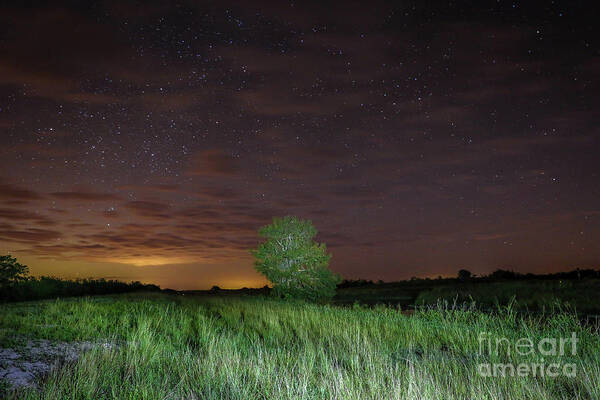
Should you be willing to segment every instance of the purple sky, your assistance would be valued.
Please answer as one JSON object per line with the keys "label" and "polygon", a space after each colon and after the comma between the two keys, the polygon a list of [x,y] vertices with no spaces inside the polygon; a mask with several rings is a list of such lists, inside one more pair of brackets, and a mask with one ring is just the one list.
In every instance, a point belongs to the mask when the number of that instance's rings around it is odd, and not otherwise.
{"label": "purple sky", "polygon": [[176,288],[261,286],[264,282],[253,270],[248,249],[257,245],[256,231],[274,216],[293,215],[311,219],[333,255],[332,268],[347,278],[396,280],[419,276],[453,275],[463,267],[479,274],[502,268],[538,272],[600,265],[600,142],[597,118],[599,55],[593,17],[577,2],[510,2],[446,3],[311,2],[175,2],[137,3],[115,1],[89,6],[78,3],[0,7],[0,253],[14,253],[37,274],[139,280]]}

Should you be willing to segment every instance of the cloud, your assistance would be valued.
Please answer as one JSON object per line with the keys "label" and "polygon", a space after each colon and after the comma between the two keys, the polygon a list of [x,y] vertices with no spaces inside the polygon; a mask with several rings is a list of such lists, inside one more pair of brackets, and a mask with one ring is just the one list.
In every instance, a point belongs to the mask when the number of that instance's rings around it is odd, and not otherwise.
{"label": "cloud", "polygon": [[192,207],[190,208],[186,208],[179,210],[174,213],[174,216],[189,219],[200,219],[204,221],[211,220],[217,220],[225,217],[225,212],[222,210],[218,210],[207,207]]}
{"label": "cloud", "polygon": [[162,203],[151,201],[143,201],[139,200],[137,201],[131,201],[124,204],[125,208],[130,210],[137,215],[140,216],[152,219],[168,219],[171,217],[168,213],[169,205]]}
{"label": "cloud", "polygon": [[25,210],[12,208],[0,208],[0,219],[2,219],[24,223],[29,222],[33,222],[42,225],[55,225],[56,221],[49,218],[47,216]]}
{"label": "cloud", "polygon": [[57,231],[52,230],[48,230],[36,228],[29,228],[31,229],[19,230],[12,230],[6,229],[0,230],[0,239],[7,242],[22,243],[38,243],[57,239],[61,237],[61,233]]}
{"label": "cloud", "polygon": [[240,169],[236,160],[229,154],[224,151],[216,149],[204,150],[194,155],[189,173],[190,175],[214,177],[215,176],[230,176],[236,174]]}
{"label": "cloud", "polygon": [[479,241],[483,241],[496,240],[503,239],[509,236],[509,234],[507,233],[478,233],[473,236],[473,240]]}
{"label": "cloud", "polygon": [[118,195],[107,193],[88,192],[82,191],[72,191],[70,192],[57,192],[51,193],[51,196],[64,200],[83,201],[89,202],[100,201],[110,201],[119,200],[120,198]]}
{"label": "cloud", "polygon": [[200,198],[211,200],[221,200],[225,199],[229,200],[238,198],[243,197],[242,193],[238,190],[232,189],[234,188],[224,186],[220,186],[216,184],[210,185],[204,183],[197,193]]}
{"label": "cloud", "polygon": [[26,202],[32,200],[38,200],[42,198],[40,194],[31,190],[15,185],[8,184],[4,184],[0,183],[0,200],[15,200],[22,201]]}
{"label": "cloud", "polygon": [[101,215],[106,218],[116,219],[120,217],[120,214],[114,209],[108,209],[102,211]]}
{"label": "cloud", "polygon": [[[113,29],[112,24],[100,22],[85,12],[58,6],[36,8],[0,7],[0,23],[11,32],[0,45],[0,51],[4,56],[0,61],[0,86],[18,88],[23,96],[62,104],[85,105],[94,107],[111,106],[116,104],[139,107],[155,111],[182,111],[205,103],[210,91],[197,88],[167,93],[159,89],[180,81],[182,74],[191,74],[190,66],[160,63],[163,53],[147,49],[142,56],[131,57],[132,41],[126,29]],[[111,82],[107,90],[97,90],[98,85]],[[142,26],[147,26],[148,21],[136,21]],[[180,89],[186,88],[186,84],[181,84]],[[145,67],[153,64],[152,70]]]}
{"label": "cloud", "polygon": [[76,79],[83,65],[96,70],[100,67],[117,60],[124,48],[115,31],[68,10],[59,8],[34,11],[28,10],[18,11],[14,9],[7,13],[0,19],[5,27],[9,27],[12,40],[5,40],[0,48],[5,57],[0,62],[0,84],[24,87],[28,95],[48,98],[65,101],[106,103],[115,102],[114,96],[83,91]]}
{"label": "cloud", "polygon": [[142,192],[148,192],[175,193],[181,190],[181,185],[177,184],[148,184],[146,185],[123,185],[118,187],[117,189],[125,191]]}
{"label": "cloud", "polygon": [[367,198],[378,197],[382,195],[382,188],[375,188],[367,186],[355,185],[336,185],[331,188],[331,194],[337,197],[348,198],[352,199]]}

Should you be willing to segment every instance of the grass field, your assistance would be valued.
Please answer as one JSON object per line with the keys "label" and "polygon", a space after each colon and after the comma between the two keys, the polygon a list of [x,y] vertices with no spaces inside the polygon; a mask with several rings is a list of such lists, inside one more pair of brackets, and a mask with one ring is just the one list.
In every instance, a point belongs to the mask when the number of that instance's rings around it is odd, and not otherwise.
{"label": "grass field", "polygon": [[[133,294],[18,303],[0,305],[0,347],[18,349],[26,337],[61,341],[106,341],[116,344],[107,348],[99,346],[82,354],[76,362],[63,364],[41,381],[39,388],[10,392],[4,387],[4,397],[24,399],[417,399],[600,399],[600,337],[568,314],[555,313],[548,317],[524,318],[508,309],[492,315],[475,311],[429,310],[407,315],[392,307],[339,307],[282,302],[261,297],[201,297],[158,294]],[[525,376],[487,377],[477,374],[480,363],[523,363],[540,362],[539,355],[522,356],[514,352],[481,350],[480,335],[483,331],[490,337],[506,338],[512,344],[525,337],[536,343],[545,338],[566,338],[575,334],[578,339],[576,354],[545,356],[543,362],[576,365],[576,377]]]}

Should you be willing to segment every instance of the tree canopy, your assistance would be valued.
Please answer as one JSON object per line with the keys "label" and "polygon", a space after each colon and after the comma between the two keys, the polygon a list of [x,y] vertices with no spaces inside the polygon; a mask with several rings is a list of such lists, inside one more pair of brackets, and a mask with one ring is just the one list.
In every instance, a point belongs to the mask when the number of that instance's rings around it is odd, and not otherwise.
{"label": "tree canopy", "polygon": [[256,270],[264,275],[273,285],[273,294],[278,297],[291,298],[300,298],[313,301],[325,300],[334,296],[337,283],[342,280],[327,267],[332,256],[327,253],[325,244],[316,243],[313,239],[317,233],[317,231],[310,220],[302,220],[292,216],[287,216],[280,218],[273,218],[272,224],[262,227],[258,233],[267,240],[251,252],[256,258],[255,266]]}
{"label": "tree canopy", "polygon": [[28,267],[17,262],[17,259],[9,255],[0,256],[0,288],[4,288],[12,285],[26,279],[28,272]]}

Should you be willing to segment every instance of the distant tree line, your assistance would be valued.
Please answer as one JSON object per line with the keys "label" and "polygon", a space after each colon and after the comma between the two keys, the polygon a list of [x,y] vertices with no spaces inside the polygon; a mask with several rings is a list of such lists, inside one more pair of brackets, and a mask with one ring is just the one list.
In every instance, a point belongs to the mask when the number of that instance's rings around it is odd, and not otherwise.
{"label": "distant tree line", "polygon": [[445,278],[441,277],[435,278],[418,278],[414,277],[409,280],[394,282],[385,282],[381,280],[377,281],[361,279],[352,280],[346,279],[340,282],[336,287],[339,289],[375,285],[386,285],[402,283],[405,284],[411,283],[413,284],[421,282],[440,282],[463,281],[497,281],[520,280],[570,280],[593,279],[600,279],[600,269],[596,270],[592,269],[579,269],[571,270],[572,271],[543,274],[521,273],[506,269],[498,269],[487,275],[476,276],[468,270],[464,269],[459,270],[456,278],[454,277]]}
{"label": "distant tree line", "polygon": [[[357,287],[372,285],[376,284],[377,283],[371,280],[359,279],[354,280],[348,279],[343,279],[337,286],[338,289],[346,288]],[[385,283],[382,281],[378,281],[379,285]]]}
{"label": "distant tree line", "polygon": [[17,301],[36,300],[61,297],[101,295],[140,291],[160,291],[160,286],[149,284],[143,284],[137,281],[128,283],[115,280],[97,279],[81,279],[69,280],[52,277],[32,277],[28,275],[28,267],[18,263],[14,257],[8,256],[0,256],[0,301],[4,302],[11,301]]}
{"label": "distant tree line", "polygon": [[[600,279],[600,270],[588,269],[580,269],[578,268],[570,271],[544,274],[522,273],[504,269],[498,269],[487,275],[476,277],[471,275],[465,277],[463,274],[463,279],[498,280],[565,280],[594,279]],[[459,273],[459,279],[461,278]]]}

